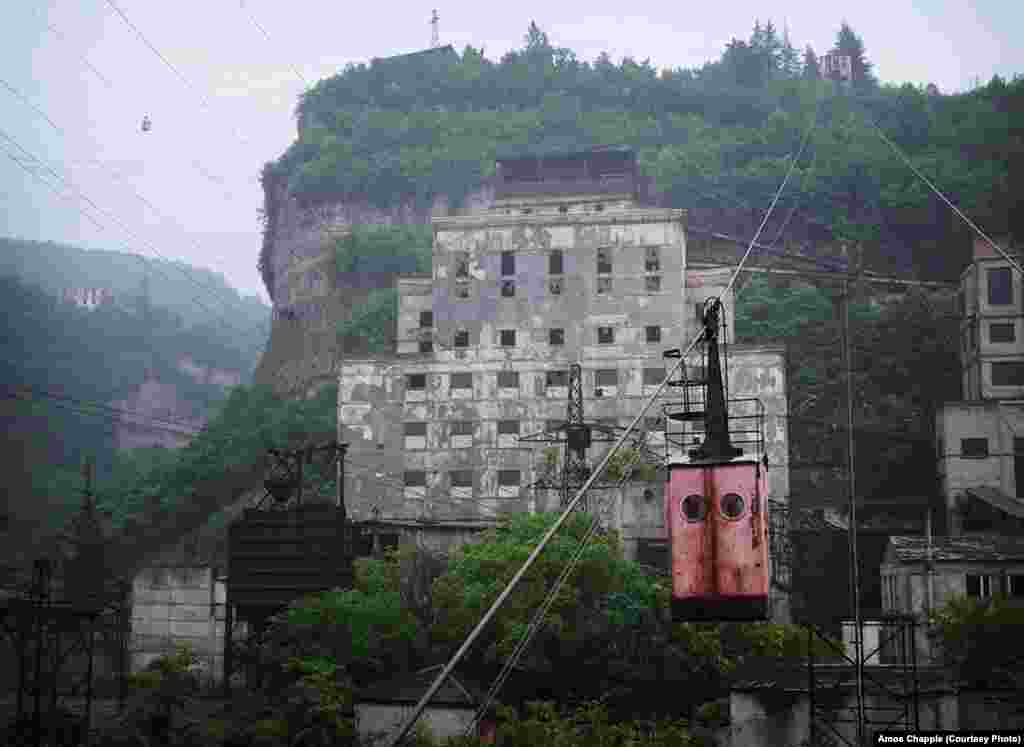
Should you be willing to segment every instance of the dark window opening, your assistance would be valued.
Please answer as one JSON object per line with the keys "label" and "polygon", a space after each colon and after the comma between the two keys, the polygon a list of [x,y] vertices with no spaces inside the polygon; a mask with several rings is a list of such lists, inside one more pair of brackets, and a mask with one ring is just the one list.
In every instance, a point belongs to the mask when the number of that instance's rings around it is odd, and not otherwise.
{"label": "dark window opening", "polygon": [[457,299],[470,299],[470,285],[468,281],[457,281],[455,288],[455,294]]}
{"label": "dark window opening", "polygon": [[961,440],[961,456],[967,458],[987,458],[989,454],[988,443],[988,438],[967,438]]}
{"label": "dark window opening", "polygon": [[563,288],[563,279],[559,277],[549,278],[549,291],[551,295],[561,295]]}
{"label": "dark window opening", "polygon": [[568,371],[548,371],[546,374],[546,387],[566,387],[568,384]]}
{"label": "dark window opening", "polygon": [[453,346],[456,348],[465,348],[469,346],[469,334],[468,330],[459,330],[454,333]]}
{"label": "dark window opening", "polygon": [[516,291],[515,281],[511,279],[504,279],[501,283],[501,296],[506,298],[515,297],[515,289]]}
{"label": "dark window opening", "polygon": [[990,338],[990,342],[995,343],[1011,343],[1015,341],[1015,328],[1013,323],[993,323],[989,325]]}
{"label": "dark window opening", "polygon": [[433,327],[433,311],[421,311],[419,317],[419,325],[421,329],[428,329]]}
{"label": "dark window opening", "polygon": [[409,374],[407,377],[407,388],[411,390],[422,390],[426,388],[426,374]]}
{"label": "dark window opening", "polygon": [[500,345],[504,347],[512,347],[516,345],[516,330],[500,330]]}
{"label": "dark window opening", "polygon": [[473,387],[472,373],[453,373],[451,376],[451,389],[472,389]]}
{"label": "dark window opening", "polygon": [[519,389],[519,373],[514,371],[500,371],[498,374],[498,387],[504,389]]}
{"label": "dark window opening", "polygon": [[549,255],[549,275],[559,275],[563,274],[563,252],[560,250],[552,250]]}
{"label": "dark window opening", "polygon": [[645,368],[643,371],[643,386],[655,386],[660,385],[665,378],[666,374],[666,370],[663,368]]}
{"label": "dark window opening", "polygon": [[469,278],[469,254],[466,252],[460,252],[456,254],[455,261],[455,278]]}
{"label": "dark window opening", "polygon": [[661,276],[645,276],[645,288],[647,292],[661,292]]}
{"label": "dark window opening", "polygon": [[1014,361],[1009,361],[1005,362],[996,362],[991,364],[991,378],[993,386],[1024,386],[1024,362]]}
{"label": "dark window opening", "polygon": [[1007,576],[1008,584],[1008,596],[1017,598],[1024,597],[1024,575],[1015,574]]}
{"label": "dark window opening", "polygon": [[451,425],[451,435],[456,436],[472,436],[474,431],[473,425],[473,421],[453,421]]}
{"label": "dark window opening", "polygon": [[452,488],[473,488],[473,472],[470,470],[453,470],[449,473],[450,477],[450,483]]}
{"label": "dark window opening", "polygon": [[661,326],[646,326],[645,329],[646,342],[651,343],[657,343],[661,341]]}
{"label": "dark window opening", "polygon": [[966,587],[967,595],[976,598],[988,598],[993,595],[994,589],[993,577],[988,575],[966,574]]}
{"label": "dark window opening", "polygon": [[597,284],[597,293],[602,295],[612,293],[612,278],[608,276],[599,276]]}
{"label": "dark window opening", "polygon": [[559,206],[559,211],[561,214],[565,214],[568,212],[568,208],[566,205],[563,205]]}
{"label": "dark window opening", "polygon": [[597,274],[611,274],[612,272],[611,250],[607,248],[599,248],[597,251]]}
{"label": "dark window opening", "polygon": [[565,330],[560,328],[557,328],[549,330],[549,345],[560,346],[565,344]]}
{"label": "dark window opening", "polygon": [[646,249],[645,271],[649,273],[656,273],[660,272],[660,258],[658,248],[654,247],[650,247]]}
{"label": "dark window opening", "polygon": [[606,369],[604,370],[597,370],[595,373],[595,386],[600,387],[613,387],[618,385],[618,372],[614,369]]}
{"label": "dark window opening", "polygon": [[681,512],[684,518],[688,522],[695,522],[702,521],[705,517],[707,513],[707,501],[703,496],[694,494],[685,497],[680,504]]}
{"label": "dark window opening", "polygon": [[426,471],[406,471],[404,474],[404,485],[407,487],[426,487]]}
{"label": "dark window opening", "polygon": [[598,327],[598,344],[614,344],[614,327]]}
{"label": "dark window opening", "polygon": [[405,436],[418,437],[425,437],[427,434],[427,422],[408,422],[404,424],[404,432]]}
{"label": "dark window opening", "polygon": [[1012,283],[1012,277],[1010,268],[997,268],[988,270],[988,301],[989,305],[1007,305],[1012,304],[1013,300]]}
{"label": "dark window opening", "polygon": [[520,470],[498,470],[498,485],[504,487],[519,487],[521,483],[521,474]]}
{"label": "dark window opening", "polygon": [[520,435],[520,424],[518,420],[498,420],[497,431],[499,435]]}
{"label": "dark window opening", "polygon": [[704,309],[704,303],[695,303],[695,318],[697,322],[701,324],[703,323]]}
{"label": "dark window opening", "polygon": [[501,254],[501,272],[502,276],[510,276],[515,274],[515,253],[510,251],[503,251]]}
{"label": "dark window opening", "polygon": [[419,353],[432,353],[434,350],[434,346],[433,341],[429,340],[424,340],[419,342]]}

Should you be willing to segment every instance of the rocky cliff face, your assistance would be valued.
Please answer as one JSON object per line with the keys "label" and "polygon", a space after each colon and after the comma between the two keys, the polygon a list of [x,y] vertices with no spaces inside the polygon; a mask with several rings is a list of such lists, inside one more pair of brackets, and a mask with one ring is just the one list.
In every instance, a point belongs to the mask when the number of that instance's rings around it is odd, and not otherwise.
{"label": "rocky cliff face", "polygon": [[[157,371],[150,366],[146,371],[143,382],[123,399],[111,402],[110,406],[120,411],[115,427],[115,442],[118,449],[144,448],[158,446],[166,448],[179,448],[185,446],[206,424],[205,418],[194,417],[190,405],[180,394],[172,383],[162,381]],[[188,356],[181,356],[177,362],[178,370],[190,376],[196,383],[224,388],[240,385],[243,372],[218,369],[198,363]]]}

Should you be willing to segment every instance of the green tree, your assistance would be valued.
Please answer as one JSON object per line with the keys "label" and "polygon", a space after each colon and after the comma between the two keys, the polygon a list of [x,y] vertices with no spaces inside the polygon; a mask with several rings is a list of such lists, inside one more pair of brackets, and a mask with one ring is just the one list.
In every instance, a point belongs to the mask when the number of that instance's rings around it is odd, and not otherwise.
{"label": "green tree", "polygon": [[837,54],[850,57],[852,69],[854,87],[858,90],[865,91],[870,90],[877,86],[878,82],[873,72],[873,65],[867,58],[864,43],[848,23],[844,21],[837,34],[833,52]]}

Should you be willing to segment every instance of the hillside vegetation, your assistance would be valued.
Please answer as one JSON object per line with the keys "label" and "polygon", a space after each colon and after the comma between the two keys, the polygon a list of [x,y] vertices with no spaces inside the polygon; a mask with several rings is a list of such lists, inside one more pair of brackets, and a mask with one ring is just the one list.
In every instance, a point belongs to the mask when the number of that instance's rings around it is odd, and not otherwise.
{"label": "hillside vegetation", "polygon": [[[440,193],[457,200],[493,173],[494,157],[504,154],[557,151],[597,144],[626,144],[637,148],[641,167],[673,207],[766,207],[810,123],[818,123],[794,176],[791,203],[803,217],[831,228],[839,237],[865,241],[867,262],[896,260],[930,274],[956,275],[968,232],[874,133],[872,121],[965,210],[993,232],[1021,231],[1020,217],[1011,215],[1014,194],[1020,194],[1024,137],[1024,80],[993,80],[987,85],[965,94],[945,95],[908,85],[879,85],[861,39],[845,24],[837,35],[836,47],[853,58],[858,80],[849,92],[819,78],[817,58],[809,46],[802,55],[770,25],[757,24],[748,40],[733,39],[718,59],[699,68],[657,71],[648,63],[627,58],[615,65],[606,54],[591,63],[579,60],[572,50],[554,46],[540,29],[531,24],[524,46],[492,62],[470,45],[460,55],[449,48],[351,66],[305,91],[296,110],[301,134],[280,158],[264,167],[268,235],[273,230],[279,187],[306,204],[359,199],[386,206],[404,194],[427,202]],[[267,237],[261,259],[265,282],[269,276]]]}

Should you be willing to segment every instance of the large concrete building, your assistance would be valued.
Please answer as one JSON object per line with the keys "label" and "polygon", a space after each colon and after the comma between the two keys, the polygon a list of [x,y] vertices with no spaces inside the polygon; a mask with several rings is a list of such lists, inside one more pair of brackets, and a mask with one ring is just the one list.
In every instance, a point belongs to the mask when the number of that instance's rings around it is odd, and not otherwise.
{"label": "large concrete building", "polygon": [[[625,150],[601,149],[556,158],[500,160],[492,205],[434,216],[433,274],[398,278],[398,338],[393,356],[344,360],[340,371],[339,416],[341,438],[350,443],[345,495],[354,518],[382,518],[435,526],[481,526],[509,513],[556,508],[560,494],[535,486],[552,466],[550,445],[522,438],[545,431],[566,418],[568,368],[580,364],[586,420],[620,428],[630,424],[665,375],[664,350],[689,342],[698,331],[697,307],[726,288],[730,268],[687,270],[685,211],[639,206],[635,155]],[[730,346],[729,381],[731,397],[758,397],[765,406],[771,499],[785,502],[788,494],[785,367],[781,348]],[[664,539],[662,473],[656,482],[633,481],[627,489],[599,492],[608,524],[621,532],[630,557],[644,540]],[[664,448],[661,401],[654,404],[643,419],[653,449]],[[595,464],[608,444],[593,444],[588,457]],[[731,340],[732,296],[724,296]]]}
{"label": "large concrete building", "polygon": [[961,361],[963,401],[946,403],[937,415],[938,470],[947,512],[950,534],[974,531],[1024,531],[1024,311],[1024,281],[1008,262],[981,239],[975,241],[972,263],[962,273],[959,300],[961,315]]}

